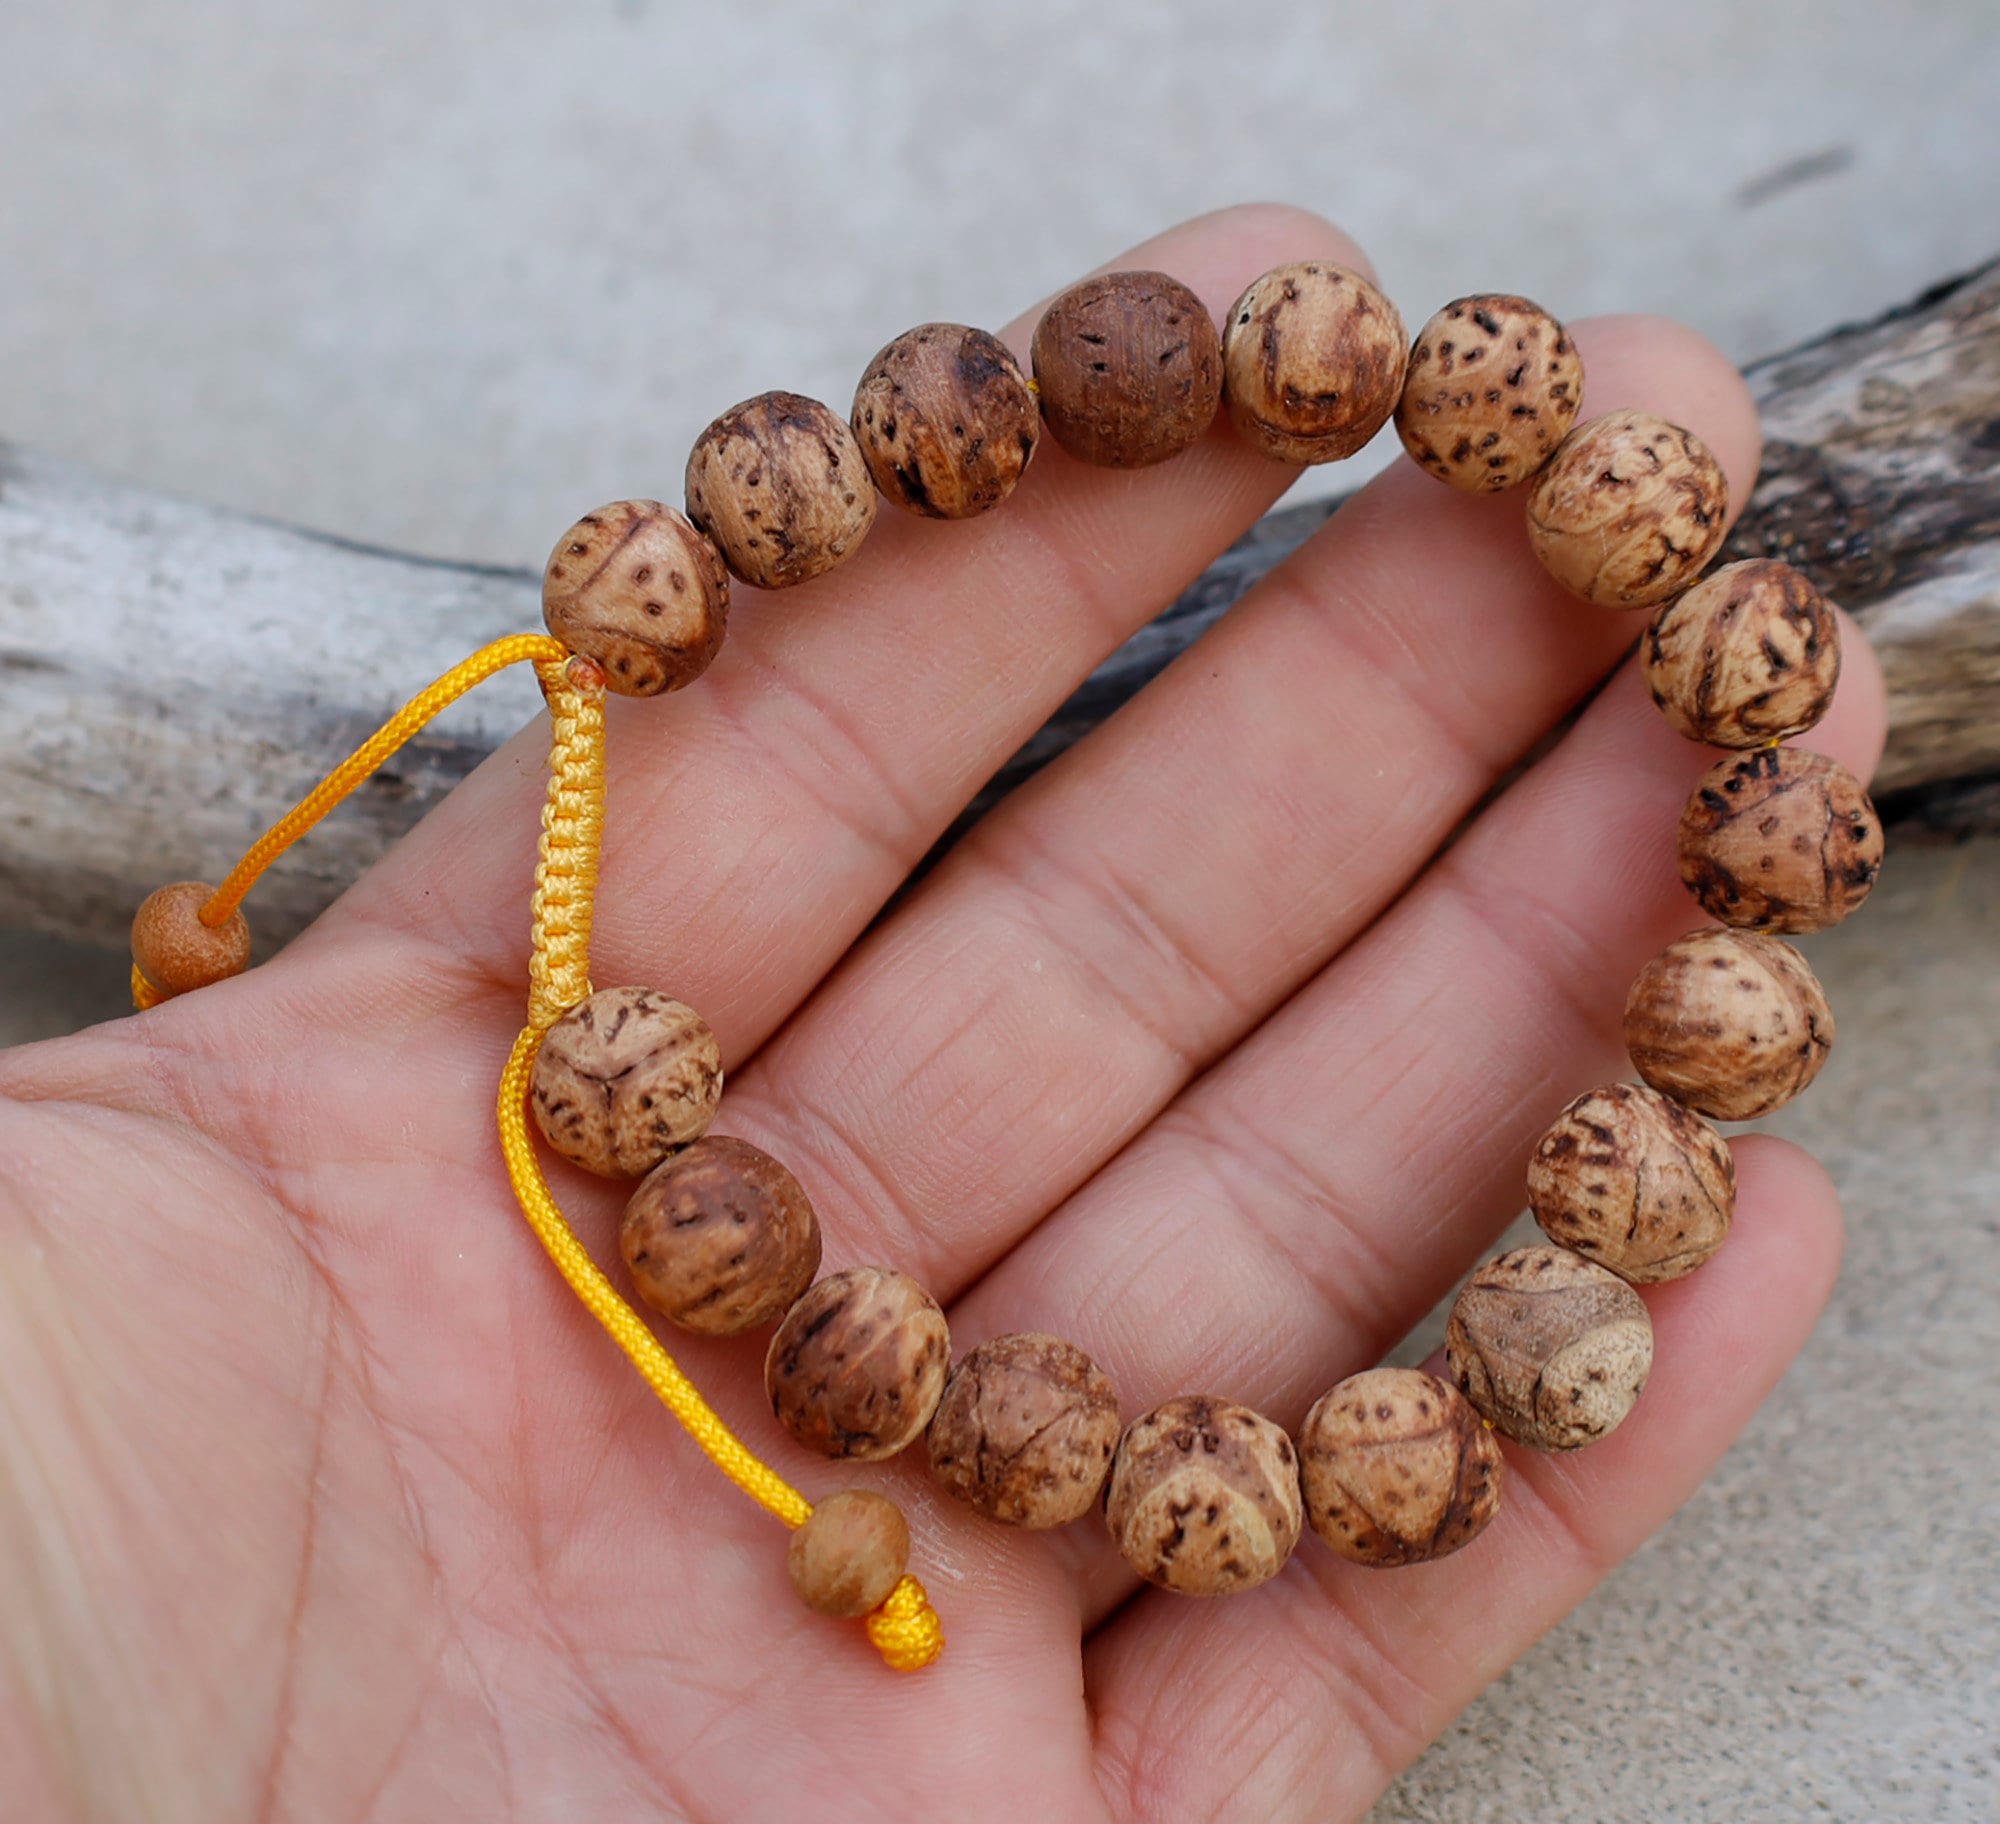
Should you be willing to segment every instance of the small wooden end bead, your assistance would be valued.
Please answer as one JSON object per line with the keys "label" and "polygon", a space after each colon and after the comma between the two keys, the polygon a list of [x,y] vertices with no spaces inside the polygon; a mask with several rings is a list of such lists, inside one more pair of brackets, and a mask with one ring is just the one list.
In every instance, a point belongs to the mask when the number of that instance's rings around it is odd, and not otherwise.
{"label": "small wooden end bead", "polygon": [[1296,1452],[1284,1430],[1247,1407],[1201,1395],[1171,1399],[1132,1424],[1118,1447],[1106,1491],[1106,1518],[1113,1540],[1130,1567],[1148,1582],[1183,1595],[1210,1597],[1250,1589],[1277,1575],[1295,1548],[1304,1521]]}
{"label": "small wooden end bead", "polygon": [[1694,434],[1648,413],[1627,410],[1590,420],[1570,431],[1535,481],[1528,497],[1529,542],[1545,569],[1570,592],[1608,608],[1650,607],[1688,587],[1719,549],[1726,531],[1728,488],[1718,461]]}
{"label": "small wooden end bead", "polygon": [[1228,318],[1224,344],[1224,386],[1229,415],[1239,437],[1266,456],[1307,466],[1347,458],[1365,446],[1394,412],[1403,391],[1409,348],[1403,319],[1389,298],[1362,275],[1325,262],[1302,262],[1278,268],[1256,280],[1237,301]]}
{"label": "small wooden end bead", "polygon": [[689,518],[717,544],[730,570],[744,581],[767,590],[793,586],[825,573],[853,553],[870,530],[877,510],[875,487],[861,450],[847,424],[819,401],[777,390],[754,397],[717,418],[702,433],[688,459],[685,482]]}
{"label": "small wooden end bead", "polygon": [[954,520],[978,516],[1005,500],[1028,468],[1041,434],[1040,406],[1012,352],[991,333],[961,325],[932,323],[905,332],[879,352],[858,385],[850,425],[878,489],[893,503],[921,516]]}
{"label": "small wooden end bead", "polygon": [[199,911],[216,889],[202,882],[180,882],[163,886],[148,896],[135,915],[131,932],[131,950],[136,967],[162,998],[170,998],[242,973],[251,961],[251,937],[247,921],[240,907],[216,928],[202,923]]}
{"label": "small wooden end bead", "polygon": [[1221,344],[1208,310],[1187,286],[1161,272],[1118,272],[1083,281],[1061,294],[1038,321],[1031,345],[1032,367],[1048,432],[1072,456],[1102,466],[1136,469],[1163,462],[1194,444],[1212,424],[1221,398]]}
{"label": "small wooden end bead", "polygon": [[976,1346],[953,1370],[928,1431],[932,1470],[945,1490],[996,1522],[1032,1529],[1056,1527],[1081,1517],[1100,1496],[1120,1435],[1118,1401],[1109,1379],[1085,1351],[1055,1336],[1017,1332]]}
{"label": "small wooden end bead", "polygon": [[1447,1370],[1462,1393],[1504,1435],[1541,1450],[1570,1450],[1589,1445],[1615,1429],[1634,1407],[1650,1373],[1654,1336],[1645,1304],[1627,1283],[1607,1270],[1561,1248],[1535,1245],[1504,1254],[1477,1269],[1454,1303],[1447,1325]]}
{"label": "small wooden end bead", "polygon": [[1640,650],[1651,698],[1676,730],[1693,741],[1734,749],[1753,748],[1805,732],[1821,720],[1831,703],[1841,670],[1838,616],[1811,582],[1796,568],[1772,559],[1750,559],[1722,567],[1658,610]]}
{"label": "small wooden end bead", "polygon": [[1306,1520],[1323,1541],[1342,1558],[1365,1566],[1398,1567],[1440,1559],[1467,1545],[1499,1512],[1505,1463],[1496,1435],[1455,1387],[1419,1369],[1382,1367],[1347,1378],[1326,1393],[1311,1409],[1299,1435],[1298,1450]]}
{"label": "small wooden end bead", "polygon": [[1733,1155],[1719,1134],[1701,1117],[1651,1087],[1619,1083],[1594,1090],[1571,1103],[1541,1137],[1528,1168],[1528,1200],[1549,1241],[1576,1252],[1633,1283],[1658,1283],[1682,1277],[1705,1263],[1726,1240],[1733,1216],[1735,1186]]}
{"label": "small wooden end bead", "polygon": [[1624,1015],[1624,1038],[1634,1064],[1646,1083],[1713,1119],[1735,1121],[1758,1119],[1785,1105],[1812,1083],[1828,1056],[1836,1036],[1834,1020],[1819,983],[1801,953],[1783,940],[1746,931],[1706,929],[1671,943],[1642,969],[1630,989]]}
{"label": "small wooden end bead", "polygon": [[719,652],[727,629],[728,577],[715,546],[682,515],[658,501],[628,500],[609,504],[582,518],[556,544],[545,569],[543,592],[545,622],[556,639],[601,666],[608,690],[624,696],[649,697],[683,687],[701,675]]}
{"label": "small wooden end bead", "polygon": [[581,1168],[609,1178],[639,1178],[705,1132],[718,1106],[724,1078],[717,1037],[698,1013],[662,992],[634,987],[602,989],[568,1011],[545,1035],[531,1075],[530,1108],[541,1133],[554,1150]]}
{"label": "small wooden end bead", "polygon": [[811,1284],[821,1259],[821,1236],[814,1210],[798,1180],[781,1162],[744,1140],[709,1133],[652,1169],[629,1201],[621,1227],[621,1249],[639,1295],[653,1309],[684,1329],[710,1336],[733,1336],[777,1322]]}
{"label": "small wooden end bead", "polygon": [[1880,871],[1884,845],[1882,824],[1860,780],[1825,755],[1779,746],[1728,757],[1704,774],[1690,797],[1678,830],[1678,861],[1681,878],[1706,911],[1725,924],[1757,931],[1796,934],[1824,930],[1841,922],[1866,900]]}
{"label": "small wooden end bead", "polygon": [[774,1414],[796,1442],[829,1458],[871,1461],[891,1458],[921,1436],[937,1407],[947,1378],[950,1350],[947,1322],[937,1302],[908,1276],[885,1268],[857,1267],[830,1275],[811,1287],[792,1308],[774,1336],[766,1358],[765,1381]]}
{"label": "small wooden end bead", "polygon": [[1429,473],[1461,490],[1478,493],[1506,490],[1529,480],[1542,469],[1572,425],[1584,390],[1581,359],[1562,325],[1536,303],[1512,294],[1477,294],[1446,305],[1418,331],[1396,415],[1397,430],[1407,454]]}
{"label": "small wooden end bead", "polygon": [[895,1503],[872,1491],[848,1489],[817,1502],[810,1517],[792,1533],[786,1565],[796,1593],[810,1610],[833,1617],[858,1618],[877,1608],[906,1573],[910,1544],[907,1521]]}

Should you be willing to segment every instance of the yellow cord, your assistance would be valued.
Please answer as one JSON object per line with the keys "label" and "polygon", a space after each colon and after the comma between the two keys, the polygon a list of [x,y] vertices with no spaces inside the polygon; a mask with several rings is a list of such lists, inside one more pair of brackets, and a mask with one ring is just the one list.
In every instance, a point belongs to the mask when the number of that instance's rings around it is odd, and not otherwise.
{"label": "yellow cord", "polygon": [[131,991],[136,1011],[144,1012],[158,1005],[166,998],[143,973],[135,961],[131,973]]}

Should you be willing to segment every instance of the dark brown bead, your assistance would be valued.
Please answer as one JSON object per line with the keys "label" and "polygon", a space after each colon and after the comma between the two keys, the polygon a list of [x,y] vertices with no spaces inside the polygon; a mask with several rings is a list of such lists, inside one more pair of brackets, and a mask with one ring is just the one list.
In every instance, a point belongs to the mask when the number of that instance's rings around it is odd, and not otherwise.
{"label": "dark brown bead", "polygon": [[729,580],[716,547],[681,514],[657,501],[629,500],[610,504],[583,518],[558,541],[546,565],[543,594],[545,621],[554,637],[603,668],[607,687],[617,694],[644,698],[682,687],[701,675],[720,650],[726,629]]}
{"label": "dark brown bead", "polygon": [[799,1182],[782,1163],[744,1140],[709,1134],[660,1164],[645,1178],[627,1206],[621,1229],[621,1248],[638,1292],[649,1306],[683,1328],[705,1335],[732,1336],[777,1322],[810,1285],[821,1260],[821,1237],[815,1213]]}
{"label": "dark brown bead", "polygon": [[1259,278],[1238,299],[1227,320],[1224,343],[1224,394],[1232,423],[1242,440],[1269,457],[1296,464],[1317,464],[1349,457],[1368,443],[1394,411],[1402,391],[1409,347],[1402,317],[1388,297],[1362,275],[1322,261],[1283,266]]}
{"label": "dark brown bead", "polygon": [[830,1458],[872,1461],[894,1456],[924,1432],[943,1392],[950,1356],[948,1327],[939,1305],[910,1278],[887,1268],[857,1267],[830,1275],[810,1288],[791,1309],[773,1339],[765,1363],[766,1388],[775,1414],[796,1442]]}
{"label": "dark brown bead", "polygon": [[1854,775],[1824,755],[1779,746],[1725,758],[1701,778],[1689,800],[1679,827],[1678,860],[1682,879],[1706,911],[1725,924],[1764,932],[1809,933],[1835,926],[1865,902],[1879,873],[1884,845],[1882,825],[1866,792]]}
{"label": "dark brown bead", "polygon": [[1347,1378],[1323,1395],[1310,1411],[1299,1435],[1298,1449],[1306,1518],[1320,1538],[1342,1558],[1367,1566],[1394,1567],[1436,1560],[1457,1551],[1481,1532],[1499,1512],[1505,1465],[1497,1438],[1458,1390],[1420,1369],[1381,1367]]}
{"label": "dark brown bead", "polygon": [[868,1614],[886,1598],[906,1572],[910,1542],[906,1520],[896,1504],[872,1491],[848,1489],[817,1501],[811,1515],[793,1534],[788,1552],[788,1571],[795,1590],[808,1608],[825,1615],[852,1618]]}
{"label": "dark brown bead", "polygon": [[959,325],[932,323],[910,330],[882,349],[864,374],[855,398],[850,424],[877,487],[890,501],[914,513],[939,519],[966,519],[990,510],[1010,494],[1031,461],[1041,433],[1040,409],[1018,362],[1002,342],[985,331]]}
{"label": "dark brown bead", "polygon": [[242,973],[250,963],[251,937],[246,917],[239,908],[217,926],[207,926],[198,915],[216,889],[201,882],[181,882],[163,886],[148,896],[135,915],[131,932],[132,956],[139,971],[164,1000]]}
{"label": "dark brown bead", "polygon": [[1583,392],[1582,361],[1561,323],[1528,299],[1509,294],[1477,294],[1446,305],[1418,331],[1396,417],[1399,435],[1408,454],[1435,477],[1468,492],[1493,492],[1518,486],[1539,472],[1572,426]]}
{"label": "dark brown bead", "polygon": [[1096,1502],[1121,1434],[1117,1398],[1108,1377],[1082,1349],[1048,1334],[1020,1333],[993,1338],[971,1351],[951,1374],[928,1434],[932,1469],[946,1490],[995,1521],[1033,1529],[1054,1527],[1079,1518]]}
{"label": "dark brown bead", "polygon": [[873,481],[851,429],[823,403],[781,390],[762,394],[721,415],[704,430],[688,457],[685,482],[689,518],[716,542],[731,571],[746,582],[768,590],[795,585],[828,571],[858,548],[873,522],[877,508]]}
{"label": "dark brown bead", "polygon": [[1047,309],[1035,329],[1030,357],[1049,434],[1071,455],[1101,466],[1136,469],[1165,461],[1199,440],[1213,422],[1222,392],[1219,336],[1206,308],[1187,286],[1161,272],[1119,272],[1083,281],[1061,294]]}

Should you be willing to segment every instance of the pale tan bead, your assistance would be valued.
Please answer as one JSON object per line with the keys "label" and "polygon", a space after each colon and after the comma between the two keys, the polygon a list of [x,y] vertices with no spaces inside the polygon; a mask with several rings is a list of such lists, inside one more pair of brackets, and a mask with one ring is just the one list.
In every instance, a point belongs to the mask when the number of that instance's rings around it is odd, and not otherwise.
{"label": "pale tan bead", "polygon": [[855,1267],[827,1276],[809,1289],[790,1310],[771,1342],[765,1365],[766,1389],[775,1415],[797,1443],[831,1458],[870,1461],[890,1458],[921,1436],[936,1410],[947,1376],[951,1348],[946,1320],[936,1301],[909,1277],[886,1268]]}
{"label": "pale tan bead", "polygon": [[1719,549],[1726,531],[1728,493],[1722,469],[1705,445],[1690,432],[1647,413],[1627,410],[1597,418],[1573,428],[1531,486],[1527,507],[1530,544],[1551,576],[1572,592],[1607,608],[1649,607],[1688,587]]}
{"label": "pale tan bead", "polygon": [[1734,1157],[1720,1135],[1701,1117],[1651,1087],[1619,1083],[1594,1090],[1572,1102],[1541,1137],[1528,1167],[1528,1197],[1537,1220],[1549,1239],[1639,1284],[1669,1281],[1696,1270],[1718,1250],[1730,1231],[1735,1195]]}
{"label": "pale tan bead", "polygon": [[1011,494],[1035,453],[1041,430],[1040,406],[1017,360],[1006,346],[988,332],[954,324],[930,323],[906,332],[878,352],[857,389],[850,424],[875,482],[884,496],[908,511],[933,518],[962,520],[988,511]]}
{"label": "pale tan bead", "polygon": [[1569,1450],[1593,1443],[1617,1427],[1635,1405],[1650,1373],[1654,1336],[1645,1304],[1624,1280],[1562,1247],[1535,1246],[1513,1250],[1481,1265],[1458,1295],[1447,1325],[1447,1369],[1459,1389],[1480,1413],[1508,1437],[1540,1449]]}
{"label": "pale tan bead", "polygon": [[1032,1529],[1058,1526],[1077,1519],[1094,1504],[1104,1484],[1121,1433],[1117,1399],[1108,1377],[1082,1349],[1049,1334],[1019,1333],[993,1338],[972,1350],[952,1372],[928,1433],[932,1469],[944,1489],[993,1520]]}
{"label": "pale tan bead", "polygon": [[715,541],[731,571],[748,583],[768,590],[792,586],[822,574],[856,551],[873,523],[877,509],[876,487],[849,425],[818,401],[783,391],[761,394],[715,419],[698,438],[687,462],[685,485],[689,519]]}
{"label": "pale tan bead", "polygon": [[1776,560],[1752,559],[1723,566],[1659,609],[1640,648],[1651,697],[1673,727],[1689,739],[1726,748],[1752,748],[1802,733],[1817,724],[1830,706],[1840,674],[1840,643],[1837,616],[1812,583],[1794,567]]}
{"label": "pale tan bead", "polygon": [[1466,492],[1498,492],[1529,480],[1543,467],[1572,425],[1583,395],[1581,359],[1562,325],[1534,302],[1512,294],[1479,294],[1446,304],[1417,334],[1396,416],[1398,433],[1408,454],[1434,476]]}
{"label": "pale tan bead", "polygon": [[164,1000],[242,973],[250,963],[251,937],[246,918],[240,908],[215,927],[207,926],[198,915],[216,889],[202,882],[180,882],[161,887],[148,896],[135,915],[131,932],[131,950],[137,968]]}
{"label": "pale tan bead", "polygon": [[864,1616],[880,1605],[907,1570],[910,1542],[906,1519],[894,1502],[869,1490],[846,1490],[817,1501],[810,1517],[792,1533],[786,1566],[796,1592],[808,1608],[825,1615],[849,1618]]}
{"label": "pale tan bead", "polygon": [[1816,978],[1800,952],[1780,939],[1744,931],[1708,929],[1677,939],[1642,969],[1630,989],[1624,1015],[1624,1039],[1635,1066],[1648,1084],[1711,1118],[1734,1121],[1757,1119],[1790,1102],[1816,1078],[1836,1039],[1834,1019]]}
{"label": "pale tan bead", "polygon": [[1681,878],[1707,912],[1726,924],[1759,931],[1798,934],[1826,929],[1842,921],[1866,900],[1880,871],[1884,845],[1883,828],[1865,789],[1853,775],[1830,758],[1800,749],[1779,747],[1730,756],[1702,776],[1688,802],[1679,827],[1677,852]]}
{"label": "pale tan bead", "polygon": [[1107,1490],[1106,1518],[1114,1542],[1132,1569],[1151,1583],[1184,1595],[1211,1596],[1247,1590],[1278,1574],[1296,1545],[1304,1521],[1296,1454],[1285,1431],[1249,1408],[1204,1396],[1183,1396],[1167,1402],[1128,1428],[1115,1456]]}
{"label": "pale tan bead", "polygon": [[1393,1567],[1430,1561],[1456,1552],[1483,1531],[1499,1511],[1505,1463],[1496,1437],[1465,1398],[1448,1383],[1415,1368],[1382,1367],[1347,1378],[1323,1395],[1310,1411],[1298,1437],[1298,1453],[1306,1519],[1323,1541],[1342,1557],[1362,1565]]}
{"label": "pale tan bead", "polygon": [[543,591],[545,622],[557,639],[603,668],[607,688],[620,695],[647,697],[680,688],[700,676],[720,650],[726,629],[729,579],[715,546],[681,514],[657,501],[628,499],[602,507],[577,522],[556,544],[546,565]]}
{"label": "pale tan bead", "polygon": [[1269,457],[1296,464],[1317,464],[1349,457],[1366,445],[1394,412],[1402,392],[1410,345],[1400,313],[1386,295],[1362,275],[1328,262],[1301,262],[1277,268],[1251,283],[1228,316],[1223,345],[1224,396],[1232,424],[1243,441]]}
{"label": "pale tan bead", "polygon": [[638,1178],[705,1132],[715,1113],[723,1085],[722,1059],[716,1036],[697,1012],[663,993],[636,987],[602,989],[567,1012],[545,1035],[532,1075],[530,1106],[542,1135],[558,1153],[586,1170],[611,1178]]}

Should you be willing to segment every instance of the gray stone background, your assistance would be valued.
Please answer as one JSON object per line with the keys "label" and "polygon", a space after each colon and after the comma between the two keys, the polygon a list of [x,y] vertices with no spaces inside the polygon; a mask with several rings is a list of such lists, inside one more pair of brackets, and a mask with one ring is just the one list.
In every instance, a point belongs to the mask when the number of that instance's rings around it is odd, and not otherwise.
{"label": "gray stone background", "polygon": [[[1469,288],[1519,288],[1570,314],[1640,306],[1679,314],[1746,359],[1886,305],[2000,250],[2000,9],[1986,2],[1455,6],[1032,0],[976,11],[917,1],[676,5],[657,0],[346,0],[280,7],[249,0],[0,0],[0,432],[147,484],[434,554],[535,563],[581,502],[675,487],[682,450],[717,408],[773,384],[844,399],[863,360],[893,331],[928,316],[992,322],[1160,224],[1229,201],[1272,196],[1323,209],[1360,235],[1410,316]],[[1717,1475],[1662,1536],[1473,1708],[1377,1808],[1392,1820],[2000,1819],[2000,1368],[2000,844],[1903,844],[1866,918],[1812,946],[1839,1011],[1843,1045],[1812,1096],[1777,1123],[1825,1157],[1848,1197],[1854,1244],[1833,1308],[1800,1364]],[[0,1040],[57,1032],[123,1007],[117,960],[11,937],[0,970]]]}

